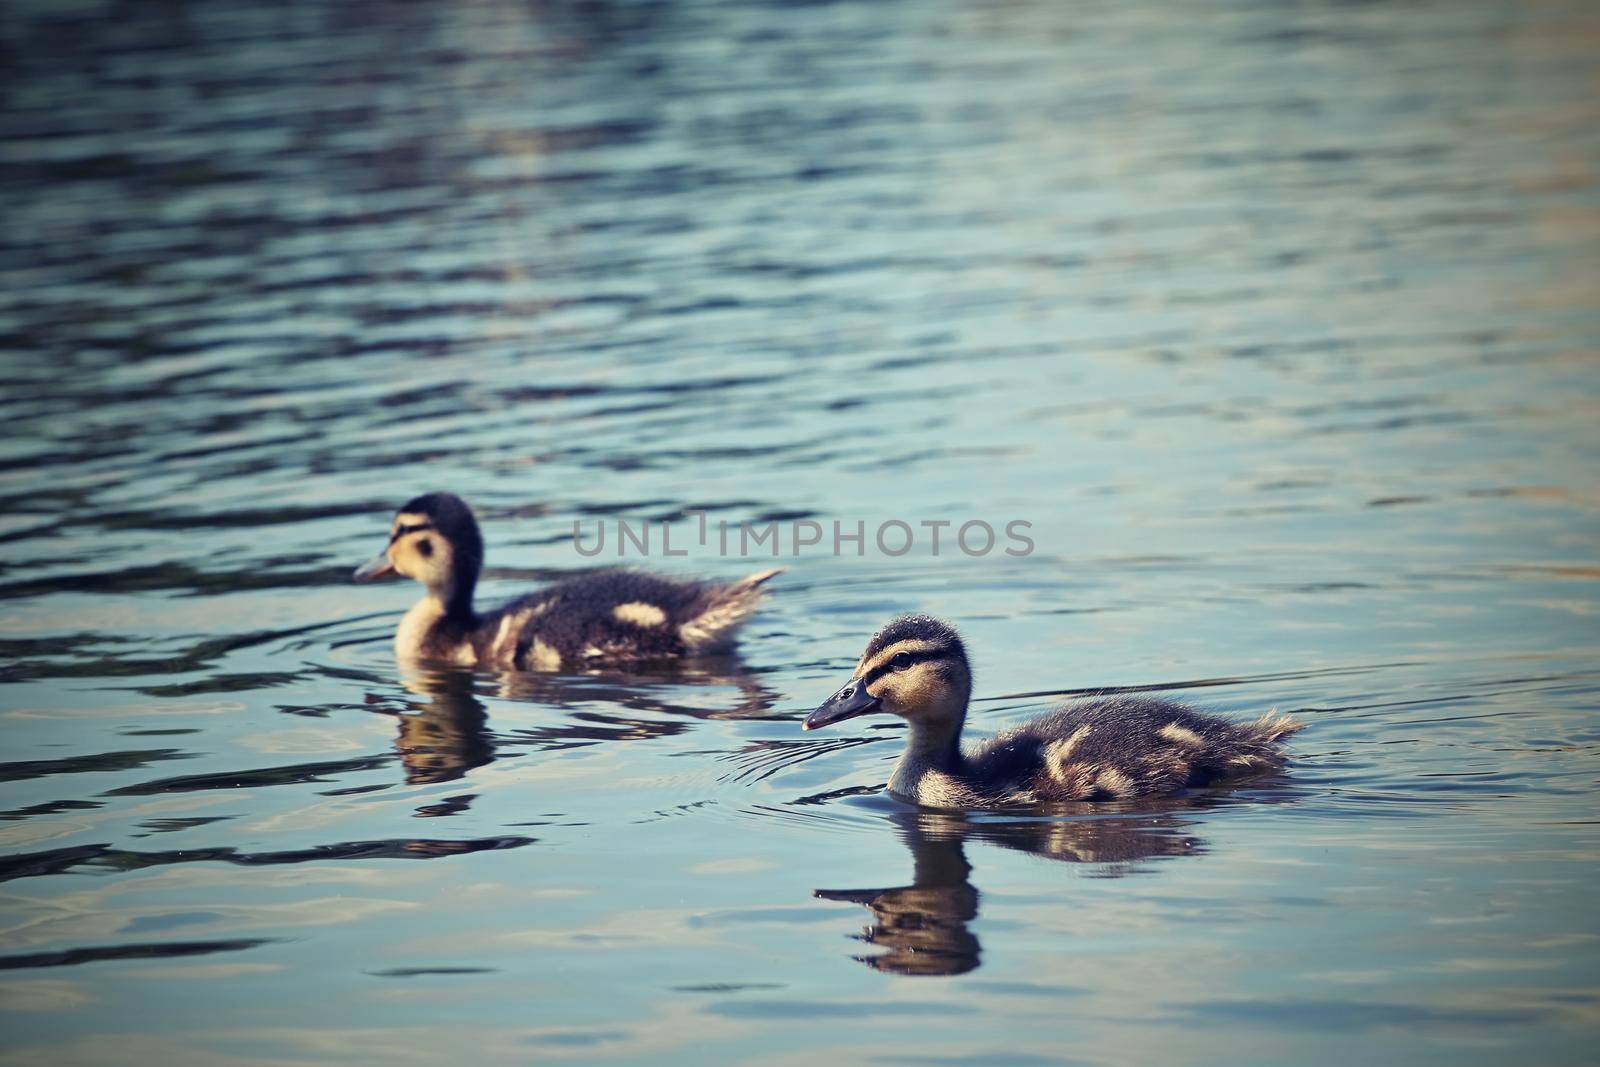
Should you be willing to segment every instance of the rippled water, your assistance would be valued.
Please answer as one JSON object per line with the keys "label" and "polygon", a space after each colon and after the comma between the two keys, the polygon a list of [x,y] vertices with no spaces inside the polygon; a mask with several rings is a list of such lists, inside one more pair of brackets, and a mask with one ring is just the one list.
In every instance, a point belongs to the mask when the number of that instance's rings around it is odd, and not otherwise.
{"label": "rippled water", "polygon": [[[4,55],[0,576],[0,849],[0,1061],[269,1063],[495,1061],[992,1063],[1584,1063],[1600,1034],[1598,593],[1600,24],[1590,4],[733,3],[311,6],[10,3],[0,23]],[[485,519],[490,600],[586,564],[570,543],[574,519],[708,520],[1031,522],[1033,554],[800,555],[733,658],[676,671],[575,676],[400,672],[388,640],[412,587],[350,587],[348,573],[382,544],[391,508],[427,487],[465,494]],[[908,608],[958,620],[977,659],[976,733],[1018,722],[1064,693],[1140,686],[1243,715],[1277,706],[1310,720],[1283,782],[1036,820],[918,813],[879,794],[900,735],[875,719],[802,735],[798,719],[842,681],[874,626]],[[771,563],[691,548],[653,568],[733,577]]]}

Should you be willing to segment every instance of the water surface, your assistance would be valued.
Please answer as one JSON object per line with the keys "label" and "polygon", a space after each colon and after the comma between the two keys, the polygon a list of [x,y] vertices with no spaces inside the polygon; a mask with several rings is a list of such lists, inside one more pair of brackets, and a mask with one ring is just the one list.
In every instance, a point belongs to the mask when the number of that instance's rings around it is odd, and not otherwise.
{"label": "water surface", "polygon": [[[0,598],[0,1014],[6,1064],[433,1062],[471,1048],[489,1062],[1050,1063],[1585,1063],[1600,1033],[1597,628],[1600,198],[1595,14],[1589,5],[1128,3],[253,5],[9,4],[0,24],[5,59],[0,266]],[[381,547],[391,509],[425,488],[452,488],[478,506],[489,544],[488,600],[587,564],[570,544],[573,520],[692,521],[1029,521],[1033,553],[801,554],[733,657],[676,670],[521,676],[398,669],[388,641],[411,588],[349,586],[349,570]],[[1137,686],[1244,716],[1279,707],[1309,720],[1284,780],[1038,820],[915,812],[881,794],[900,732],[874,719],[803,735],[798,720],[844,679],[872,628],[907,608],[956,619],[976,657],[975,734],[1017,723],[1064,694]],[[688,543],[658,569],[732,577],[773,564]]]}

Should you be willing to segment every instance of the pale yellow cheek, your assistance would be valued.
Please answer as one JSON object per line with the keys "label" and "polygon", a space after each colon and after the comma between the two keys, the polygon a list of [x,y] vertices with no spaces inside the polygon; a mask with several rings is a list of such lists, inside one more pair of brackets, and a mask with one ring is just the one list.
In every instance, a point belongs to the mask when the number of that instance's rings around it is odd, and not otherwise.
{"label": "pale yellow cheek", "polygon": [[451,573],[451,554],[447,546],[437,541],[432,542],[433,550],[432,555],[424,556],[411,539],[395,545],[390,551],[390,559],[399,573],[427,585],[436,585],[448,579]]}
{"label": "pale yellow cheek", "polygon": [[904,715],[914,716],[930,708],[938,699],[940,691],[923,676],[894,673],[882,677],[877,684],[876,691],[868,691]]}

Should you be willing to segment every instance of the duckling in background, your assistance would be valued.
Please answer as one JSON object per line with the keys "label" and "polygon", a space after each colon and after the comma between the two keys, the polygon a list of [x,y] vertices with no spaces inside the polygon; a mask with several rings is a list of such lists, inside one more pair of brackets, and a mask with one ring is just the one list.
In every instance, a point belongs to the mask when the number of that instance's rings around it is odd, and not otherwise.
{"label": "duckling in background", "polygon": [[848,683],[803,722],[807,731],[877,711],[904,717],[910,728],[907,745],[892,774],[889,790],[925,806],[947,808],[990,808],[1044,802],[1115,799],[1162,794],[1280,768],[1285,760],[1278,744],[1305,724],[1273,713],[1251,723],[1230,722],[1160,698],[1119,695],[1077,701],[1003,733],[968,753],[959,744],[971,693],[971,673],[963,642],[949,625],[923,614],[894,618],[873,637]]}
{"label": "duckling in background", "polygon": [[394,646],[400,660],[433,660],[455,664],[548,670],[604,662],[655,660],[726,651],[763,597],[762,585],[783,569],[766,570],[728,584],[673,579],[621,569],[596,571],[569,578],[481,615],[474,610],[473,597],[484,555],[482,536],[470,507],[456,495],[441,492],[415,497],[396,513],[386,551],[353,574],[359,582],[397,573],[423,583],[428,593],[400,620]]}

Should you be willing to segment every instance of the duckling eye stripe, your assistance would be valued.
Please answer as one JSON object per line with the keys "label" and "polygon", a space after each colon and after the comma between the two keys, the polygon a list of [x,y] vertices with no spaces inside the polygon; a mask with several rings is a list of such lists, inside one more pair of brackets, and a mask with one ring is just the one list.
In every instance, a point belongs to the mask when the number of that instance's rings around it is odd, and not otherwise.
{"label": "duckling eye stripe", "polygon": [[404,525],[397,527],[390,539],[390,543],[392,544],[401,537],[416,532],[436,529],[431,523],[419,523],[421,524]]}
{"label": "duckling eye stripe", "polygon": [[[903,651],[896,653],[896,656],[906,656],[910,660],[908,665],[931,660],[947,658],[947,651],[938,649],[927,649],[919,651]],[[866,685],[895,670],[895,665],[892,657],[889,662],[881,664],[867,672],[860,680],[860,685]]]}

